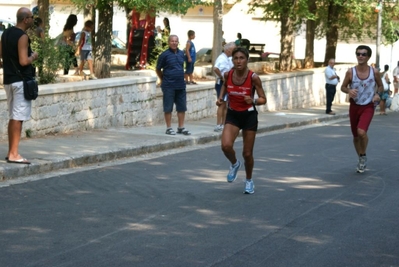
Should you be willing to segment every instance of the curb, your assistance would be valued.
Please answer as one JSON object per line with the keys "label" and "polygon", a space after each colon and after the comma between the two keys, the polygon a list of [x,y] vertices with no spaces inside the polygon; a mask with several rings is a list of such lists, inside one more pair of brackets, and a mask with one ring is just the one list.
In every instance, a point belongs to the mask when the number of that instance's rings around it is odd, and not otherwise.
{"label": "curb", "polygon": [[[200,136],[194,136],[190,139],[172,140],[165,140],[156,144],[144,145],[140,147],[134,147],[116,150],[105,151],[101,153],[85,154],[77,157],[73,157],[58,159],[52,161],[44,160],[38,160],[29,165],[20,165],[0,168],[0,173],[1,181],[9,180],[26,176],[35,175],[48,172],[77,167],[126,158],[157,152],[190,146],[204,144],[220,140],[221,138],[221,133],[214,133]],[[347,118],[349,114],[345,114],[339,115],[325,117],[321,117],[289,123],[284,123],[270,126],[260,127],[258,129],[258,133],[263,133],[315,124],[330,121],[334,121]]]}

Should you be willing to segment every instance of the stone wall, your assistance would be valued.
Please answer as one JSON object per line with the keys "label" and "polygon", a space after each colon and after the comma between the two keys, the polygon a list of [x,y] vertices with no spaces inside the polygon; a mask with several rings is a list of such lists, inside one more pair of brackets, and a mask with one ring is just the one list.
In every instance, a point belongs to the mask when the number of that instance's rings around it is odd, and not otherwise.
{"label": "stone wall", "polygon": [[[146,126],[164,122],[161,89],[156,86],[157,78],[147,70],[142,72],[134,72],[135,76],[130,72],[130,76],[118,77],[105,79],[43,85],[39,86],[40,97],[33,102],[31,119],[23,124],[23,137],[29,131],[32,136],[41,136],[49,134],[64,133],[114,127]],[[261,112],[302,108],[325,105],[325,87],[324,69],[313,69],[302,71],[269,75],[262,75],[261,78],[268,101],[267,105],[257,108]],[[214,82],[210,81],[188,86],[187,91],[187,107],[186,120],[197,120],[207,117],[212,117],[216,115]],[[8,111],[5,93],[3,89],[0,93],[0,139],[7,139],[7,131]],[[346,101],[346,95],[341,93],[338,88],[335,103],[342,103]],[[337,74],[343,77],[347,67],[337,67]],[[173,114],[173,120],[178,119]]]}

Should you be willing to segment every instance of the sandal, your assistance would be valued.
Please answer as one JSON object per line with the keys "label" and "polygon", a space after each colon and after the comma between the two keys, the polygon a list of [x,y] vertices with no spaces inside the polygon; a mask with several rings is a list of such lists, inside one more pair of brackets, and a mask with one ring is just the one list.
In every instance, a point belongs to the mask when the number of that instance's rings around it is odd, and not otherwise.
{"label": "sandal", "polygon": [[172,128],[168,128],[165,133],[168,135],[176,135],[176,133]]}
{"label": "sandal", "polygon": [[197,83],[193,81],[191,81],[190,84],[192,84],[196,85]]}
{"label": "sandal", "polygon": [[187,128],[181,127],[183,128],[177,128],[177,133],[180,134],[187,135],[191,135],[191,132],[186,129]]}

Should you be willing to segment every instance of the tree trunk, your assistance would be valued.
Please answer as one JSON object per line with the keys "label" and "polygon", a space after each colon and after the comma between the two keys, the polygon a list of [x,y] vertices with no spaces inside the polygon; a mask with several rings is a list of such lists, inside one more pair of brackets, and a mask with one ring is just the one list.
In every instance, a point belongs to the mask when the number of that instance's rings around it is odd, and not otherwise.
{"label": "tree trunk", "polygon": [[285,13],[280,16],[281,27],[281,43],[280,66],[280,71],[291,71],[292,69],[293,51],[293,36],[294,28],[293,26],[294,24],[291,18],[289,13]]}
{"label": "tree trunk", "polygon": [[47,34],[49,27],[49,0],[38,0],[38,5],[37,5],[39,12],[39,17],[42,19],[43,23],[43,29],[44,29],[46,34]]}
{"label": "tree trunk", "polygon": [[215,0],[214,3],[213,19],[214,25],[214,29],[212,55],[212,65],[214,65],[215,61],[219,55],[222,51],[222,41],[223,35],[222,37],[223,17],[223,5],[222,0]]}
{"label": "tree trunk", "polygon": [[[305,51],[304,68],[313,68],[314,66],[314,42],[315,34],[316,22],[313,20],[307,20],[306,23],[306,46]],[[315,0],[308,0],[308,8],[310,13],[315,14],[317,8]]]}
{"label": "tree trunk", "polygon": [[95,75],[99,78],[109,78],[110,76],[111,63],[112,37],[112,29],[113,7],[113,2],[104,0],[101,5],[98,6],[99,20],[97,35],[95,54],[94,55],[95,60],[94,69]]}
{"label": "tree trunk", "polygon": [[329,5],[328,12],[327,26],[326,37],[326,50],[325,54],[324,65],[327,66],[328,64],[329,59],[334,58],[335,58],[336,54],[336,50],[338,41],[338,25],[334,22],[338,21],[339,17],[339,13],[341,12],[341,8],[340,7],[335,5],[333,0],[331,1]]}

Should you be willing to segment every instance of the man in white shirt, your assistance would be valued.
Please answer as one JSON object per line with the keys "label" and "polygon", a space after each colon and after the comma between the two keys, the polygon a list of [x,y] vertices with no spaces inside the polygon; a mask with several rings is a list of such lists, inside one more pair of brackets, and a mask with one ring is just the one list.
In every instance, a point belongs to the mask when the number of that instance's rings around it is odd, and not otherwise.
{"label": "man in white shirt", "polygon": [[[216,81],[215,88],[217,97],[218,99],[224,81],[223,78],[225,73],[231,70],[233,64],[231,58],[232,53],[236,46],[234,42],[230,42],[224,46],[224,50],[218,57],[215,62],[214,69],[213,69],[216,76]],[[217,112],[217,124],[214,129],[215,132],[219,132],[223,130],[224,121],[226,116],[226,100],[218,107]]]}
{"label": "man in white shirt", "polygon": [[399,62],[398,60],[397,66],[394,68],[393,73],[393,77],[394,91],[394,95],[398,93],[399,83]]}
{"label": "man in white shirt", "polygon": [[325,74],[326,84],[325,86],[326,90],[326,114],[331,115],[335,115],[335,113],[331,110],[332,104],[333,101],[336,93],[336,87],[339,82],[339,77],[334,70],[335,60],[334,58],[331,58],[328,63],[328,65],[325,70]]}

